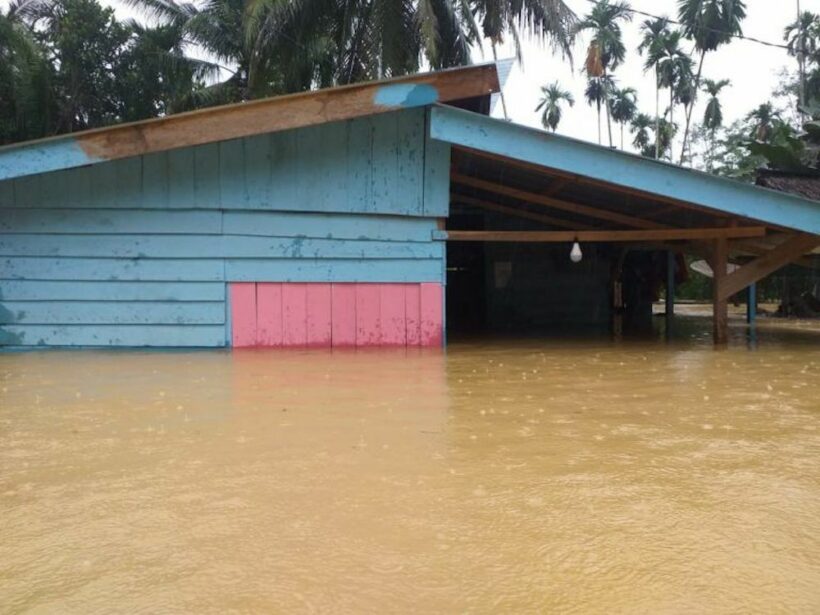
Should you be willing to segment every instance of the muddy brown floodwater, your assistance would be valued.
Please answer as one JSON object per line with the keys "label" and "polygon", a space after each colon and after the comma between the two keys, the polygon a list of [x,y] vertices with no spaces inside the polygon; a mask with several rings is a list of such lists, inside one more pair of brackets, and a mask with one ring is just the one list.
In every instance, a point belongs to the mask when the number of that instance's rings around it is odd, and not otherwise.
{"label": "muddy brown floodwater", "polygon": [[445,352],[35,352],[0,354],[0,611],[46,613],[404,612],[753,613],[820,613],[820,333],[815,326],[762,326],[757,342],[749,345],[738,330],[728,351],[712,350],[705,325],[673,342],[546,341],[455,343]]}

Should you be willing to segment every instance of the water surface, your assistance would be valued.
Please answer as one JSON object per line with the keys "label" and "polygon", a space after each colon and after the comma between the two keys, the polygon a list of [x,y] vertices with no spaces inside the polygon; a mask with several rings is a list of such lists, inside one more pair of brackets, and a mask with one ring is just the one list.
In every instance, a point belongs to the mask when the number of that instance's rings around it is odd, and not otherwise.
{"label": "water surface", "polygon": [[0,355],[0,612],[180,612],[486,612],[807,613],[820,611],[820,338],[815,326],[800,324],[763,326],[757,341],[748,344],[739,329],[729,350],[715,351],[708,343],[708,328],[697,325],[678,342],[541,341],[455,342],[446,353],[393,351],[363,352],[37,352]]}

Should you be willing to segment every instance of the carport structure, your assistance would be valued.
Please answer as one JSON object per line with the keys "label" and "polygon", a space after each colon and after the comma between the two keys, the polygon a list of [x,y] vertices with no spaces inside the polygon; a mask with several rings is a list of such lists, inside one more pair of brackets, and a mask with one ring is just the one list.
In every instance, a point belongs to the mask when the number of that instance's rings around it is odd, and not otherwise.
{"label": "carport structure", "polygon": [[[714,274],[713,292],[714,340],[718,345],[728,341],[728,298],[792,262],[814,267],[818,259],[812,255],[820,245],[820,202],[745,184],[448,107],[432,107],[428,124],[431,139],[451,144],[450,219],[439,237],[450,242],[556,243],[569,245],[610,244],[624,248],[695,254],[709,261]],[[457,228],[458,212],[482,212],[487,223],[480,228]],[[673,258],[669,258],[667,277],[667,316],[673,312]],[[611,295],[615,314],[620,303],[617,266],[613,271]],[[740,265],[728,274],[729,263]]]}

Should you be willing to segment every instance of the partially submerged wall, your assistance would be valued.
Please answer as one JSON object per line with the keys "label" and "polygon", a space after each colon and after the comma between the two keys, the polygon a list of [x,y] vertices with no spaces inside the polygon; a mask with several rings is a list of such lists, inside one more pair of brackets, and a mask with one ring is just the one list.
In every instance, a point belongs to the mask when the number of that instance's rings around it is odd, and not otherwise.
{"label": "partially submerged wall", "polygon": [[0,346],[222,346],[232,343],[229,283],[444,283],[444,244],[431,240],[438,218],[448,214],[449,148],[426,139],[424,108],[178,150],[0,182]]}

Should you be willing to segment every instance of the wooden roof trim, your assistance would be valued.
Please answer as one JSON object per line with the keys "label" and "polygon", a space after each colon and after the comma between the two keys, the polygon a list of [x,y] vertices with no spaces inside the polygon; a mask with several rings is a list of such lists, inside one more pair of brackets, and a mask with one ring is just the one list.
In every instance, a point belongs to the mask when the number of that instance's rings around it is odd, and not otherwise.
{"label": "wooden roof trim", "polygon": [[350,119],[398,110],[475,97],[499,92],[499,86],[495,63],[486,64],[412,75],[381,81],[356,84],[210,108],[158,118],[21,143],[0,148],[0,180],[174,149]]}

